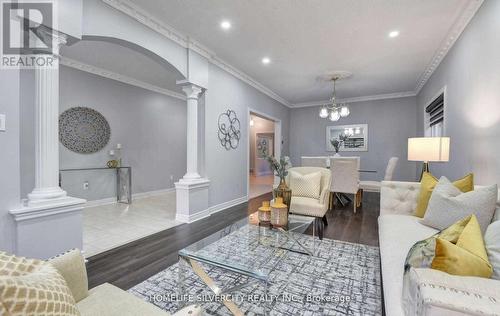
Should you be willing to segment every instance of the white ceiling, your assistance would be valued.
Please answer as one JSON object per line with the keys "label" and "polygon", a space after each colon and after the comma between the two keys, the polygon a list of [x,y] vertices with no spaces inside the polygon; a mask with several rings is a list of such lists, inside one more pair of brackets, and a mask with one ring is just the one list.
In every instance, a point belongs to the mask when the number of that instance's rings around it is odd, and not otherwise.
{"label": "white ceiling", "polygon": [[[336,70],[347,70],[353,73],[352,77],[338,84],[338,97],[345,98],[415,91],[419,79],[431,62],[457,20],[472,0],[307,0],[270,0],[266,1],[226,0],[211,1],[201,0],[131,0],[134,4],[162,22],[195,39],[216,53],[218,57],[246,73],[291,103],[313,102],[328,99],[331,93],[331,85],[317,80],[317,76]],[[230,20],[233,27],[228,31],[223,31],[218,24],[224,19]],[[400,30],[400,37],[390,39],[387,34],[393,30]],[[269,65],[262,65],[261,58],[268,55],[272,61]],[[138,74],[142,71],[136,68]]]}

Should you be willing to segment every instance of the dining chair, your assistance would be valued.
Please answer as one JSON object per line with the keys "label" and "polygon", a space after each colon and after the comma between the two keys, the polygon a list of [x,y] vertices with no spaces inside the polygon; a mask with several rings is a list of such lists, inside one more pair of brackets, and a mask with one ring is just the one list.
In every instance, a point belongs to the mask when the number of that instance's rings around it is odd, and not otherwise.
{"label": "dining chair", "polygon": [[[326,214],[328,210],[328,201],[331,184],[331,174],[328,169],[320,167],[296,167],[290,168],[286,180],[292,191],[292,196],[290,206],[290,213],[314,217],[314,224],[320,239],[323,239],[324,226],[329,224],[326,219]],[[320,172],[319,183],[310,181],[318,181],[317,175],[315,178],[312,174]],[[309,192],[311,186],[319,190],[315,192]],[[306,175],[313,176],[312,178]],[[293,177],[299,177],[298,179]]]}
{"label": "dining chair", "polygon": [[301,166],[304,167],[319,167],[326,168],[328,165],[328,161],[329,157],[325,156],[311,157],[302,156],[301,159]]}
{"label": "dining chair", "polygon": [[359,174],[358,159],[342,159],[336,158],[332,160],[331,173],[331,186],[330,191],[334,194],[342,193],[345,194],[353,194],[354,196],[353,209],[355,214],[360,201],[359,188]]}
{"label": "dining chair", "polygon": [[[381,185],[381,181],[360,181],[360,183],[361,195],[364,191],[369,192],[380,192]],[[391,181],[396,167],[399,159],[398,157],[391,157],[388,162],[383,180],[386,181]]]}
{"label": "dining chair", "polygon": [[342,156],[338,157],[332,156],[330,158],[330,165],[332,164],[333,160],[355,160],[357,163],[358,171],[360,168],[360,157],[358,156]]}

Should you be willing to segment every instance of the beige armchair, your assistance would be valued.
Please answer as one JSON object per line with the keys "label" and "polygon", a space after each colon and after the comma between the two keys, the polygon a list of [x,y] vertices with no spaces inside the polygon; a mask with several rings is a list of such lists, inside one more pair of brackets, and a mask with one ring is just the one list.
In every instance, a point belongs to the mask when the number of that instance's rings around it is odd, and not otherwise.
{"label": "beige armchair", "polygon": [[[331,178],[331,174],[328,169],[319,167],[295,167],[289,169],[289,173],[286,180],[292,190],[292,195],[290,209],[290,213],[315,217],[315,226],[318,232],[319,238],[322,239],[323,235],[324,225],[328,225],[325,215],[328,210],[328,206]],[[319,187],[319,197],[315,198],[303,196],[294,195],[293,183],[291,181],[291,172],[295,172],[299,174],[304,175],[320,172],[321,176]]]}
{"label": "beige armchair", "polygon": [[[71,291],[76,302],[77,308],[82,316],[135,316],[139,315],[158,316],[168,316],[170,314],[151,304],[119,288],[108,283],[104,283],[89,290],[86,269],[83,257],[78,249],[74,249],[61,255],[48,260],[59,272],[63,276]],[[203,314],[201,308],[193,305],[185,308],[175,313],[174,316],[194,316]]]}

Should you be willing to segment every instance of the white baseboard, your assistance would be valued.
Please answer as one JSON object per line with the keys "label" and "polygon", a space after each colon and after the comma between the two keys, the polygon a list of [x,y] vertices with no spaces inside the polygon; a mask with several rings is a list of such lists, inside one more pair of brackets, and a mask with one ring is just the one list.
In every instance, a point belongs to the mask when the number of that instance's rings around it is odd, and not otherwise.
{"label": "white baseboard", "polygon": [[[132,200],[135,200],[160,195],[175,191],[175,188],[169,188],[167,189],[166,189],[151,191],[137,193],[133,193],[132,196]],[[109,197],[111,198],[106,198],[98,200],[87,201],[85,207],[91,207],[107,205],[117,203],[116,198],[117,197]]]}
{"label": "white baseboard", "polygon": [[179,221],[185,223],[192,223],[199,220],[209,217],[211,215],[210,213],[210,209],[209,209],[190,215],[180,214],[176,214],[176,221]]}
{"label": "white baseboard", "polygon": [[209,207],[209,213],[212,214],[219,212],[226,209],[248,201],[248,196],[245,196],[232,200],[219,204]]}
{"label": "white baseboard", "polygon": [[248,201],[248,196],[244,196],[239,198],[209,207],[208,209],[189,216],[182,214],[176,214],[176,220],[181,222],[188,223],[192,223],[199,220],[206,218],[213,214]]}
{"label": "white baseboard", "polygon": [[151,191],[143,192],[132,194],[132,198],[133,200],[138,199],[149,197],[156,196],[172,192],[175,192],[175,187],[173,187],[171,188],[166,189]]}

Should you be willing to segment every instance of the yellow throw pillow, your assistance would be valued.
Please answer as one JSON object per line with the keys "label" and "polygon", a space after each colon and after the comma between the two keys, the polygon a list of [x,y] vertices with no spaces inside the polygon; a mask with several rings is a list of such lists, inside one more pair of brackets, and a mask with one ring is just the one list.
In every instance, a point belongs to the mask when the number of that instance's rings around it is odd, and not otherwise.
{"label": "yellow throw pillow", "polygon": [[451,240],[447,240],[440,235],[436,240],[435,255],[431,265],[431,268],[455,275],[466,276],[473,276],[490,278],[493,272],[491,264],[489,263],[480,227],[475,214],[468,217],[469,220],[458,237],[456,243],[453,242],[455,238],[451,238]]}
{"label": "yellow throw pillow", "polygon": [[[439,180],[434,177],[431,173],[425,172],[423,175],[421,182],[421,187],[416,209],[415,216],[423,218],[427,209],[428,204],[433,191]],[[452,183],[463,192],[468,192],[474,190],[473,179],[473,174],[471,173]]]}
{"label": "yellow throw pillow", "polygon": [[47,262],[35,259],[29,259],[6,254],[5,252],[0,252],[0,315],[12,316],[31,315],[50,315],[71,316],[80,315],[71,292],[66,283],[65,279],[58,273],[57,269]]}

